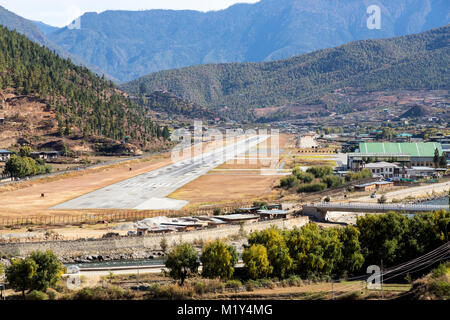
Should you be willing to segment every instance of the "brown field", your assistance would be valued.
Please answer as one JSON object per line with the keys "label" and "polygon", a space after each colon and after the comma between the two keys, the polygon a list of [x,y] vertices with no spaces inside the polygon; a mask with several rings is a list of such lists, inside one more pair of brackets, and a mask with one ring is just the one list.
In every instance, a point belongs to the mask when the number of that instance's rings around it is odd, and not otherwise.
{"label": "brown field", "polygon": [[[279,184],[280,176],[272,175],[261,175],[258,169],[274,167],[262,160],[258,161],[253,159],[257,157],[257,152],[251,151],[243,157],[252,158],[252,160],[246,160],[241,159],[234,161],[229,161],[216,169],[232,169],[228,171],[212,170],[207,174],[191,182],[169,195],[171,198],[189,201],[191,205],[218,203],[230,201],[249,201],[276,196],[277,192],[273,190],[273,187]],[[285,148],[289,141],[291,136],[284,134],[280,134],[279,139],[279,144],[280,148]],[[268,148],[271,144],[270,137],[267,142]],[[280,161],[276,161],[277,168]]]}
{"label": "brown field", "polygon": [[[80,210],[50,210],[48,209],[58,204],[107,186],[162,167],[171,163],[170,153],[165,153],[160,155],[155,155],[142,159],[132,160],[122,163],[72,172],[52,177],[44,178],[37,180],[24,181],[14,184],[0,186],[0,203],[2,203],[0,210],[0,218],[14,218],[39,215],[52,216],[82,214],[87,212]],[[221,141],[203,143],[203,151],[211,150],[221,145]],[[42,192],[45,196],[41,197]]]}
{"label": "brown field", "polygon": [[169,197],[176,199],[188,200],[192,205],[197,204],[203,204],[237,200],[238,201],[247,201],[264,196],[272,195],[272,187],[279,183],[279,176],[243,175],[236,176],[236,175],[219,174],[209,175],[209,174],[201,177],[184,186],[173,193]]}

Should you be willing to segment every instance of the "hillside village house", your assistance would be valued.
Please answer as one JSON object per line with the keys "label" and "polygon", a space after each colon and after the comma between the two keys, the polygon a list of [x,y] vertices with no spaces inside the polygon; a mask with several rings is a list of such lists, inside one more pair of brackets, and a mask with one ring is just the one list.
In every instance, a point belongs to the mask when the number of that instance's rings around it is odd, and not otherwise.
{"label": "hillside village house", "polygon": [[10,158],[13,153],[13,152],[7,150],[1,149],[0,150],[0,162],[7,162]]}
{"label": "hillside village house", "polygon": [[58,158],[59,153],[56,151],[41,151],[39,152],[31,152],[31,157],[34,159],[52,160],[54,160]]}
{"label": "hillside village house", "polygon": [[372,143],[360,143],[359,148],[356,153],[348,153],[348,167],[353,170],[359,170],[369,163],[374,162],[394,162],[398,163],[402,166],[413,167],[413,166],[432,167],[434,166],[434,155],[436,148],[441,156],[443,151],[440,143],[434,142],[426,142],[412,143],[414,142],[400,143],[384,142],[378,143],[374,142]]}

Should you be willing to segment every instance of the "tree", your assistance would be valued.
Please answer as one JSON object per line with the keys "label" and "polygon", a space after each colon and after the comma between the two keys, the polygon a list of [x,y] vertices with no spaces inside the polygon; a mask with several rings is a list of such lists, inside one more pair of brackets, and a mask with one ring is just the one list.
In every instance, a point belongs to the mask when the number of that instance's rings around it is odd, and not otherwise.
{"label": "tree", "polygon": [[49,287],[53,287],[60,278],[63,272],[64,268],[62,264],[59,261],[56,255],[51,251],[41,252],[43,251],[34,251],[30,256],[31,259],[34,260],[38,267],[35,275],[32,280],[32,285],[31,289],[45,292]]}
{"label": "tree", "polygon": [[299,229],[296,228],[286,233],[286,243],[290,254],[294,261],[294,269],[296,273],[303,277],[307,277],[311,275],[330,275],[338,266],[342,259],[342,245],[339,238],[339,233],[335,228],[329,229],[321,229],[315,224],[309,224]]}
{"label": "tree", "polygon": [[298,180],[303,182],[304,183],[309,183],[313,181],[314,179],[314,175],[310,173],[306,172],[304,172],[298,167],[297,167],[293,169],[292,174],[297,177]]}
{"label": "tree", "polygon": [[295,175],[290,175],[286,177],[285,177],[280,180],[280,186],[283,188],[288,189],[296,186],[300,183]]}
{"label": "tree", "polygon": [[332,174],[333,170],[333,168],[329,166],[314,166],[307,169],[307,172],[312,174],[316,177],[314,178],[321,178],[328,175]]}
{"label": "tree", "polygon": [[204,248],[200,259],[202,263],[202,276],[209,278],[220,278],[224,280],[231,278],[234,272],[234,267],[238,260],[238,255],[236,250],[234,246],[227,244],[219,240],[210,243]]}
{"label": "tree", "polygon": [[440,158],[439,163],[439,167],[442,168],[447,168],[447,155],[444,151]]}
{"label": "tree", "polygon": [[22,157],[30,157],[31,155],[32,150],[31,147],[27,146],[24,146],[20,148],[19,155]]}
{"label": "tree", "polygon": [[364,257],[361,251],[361,247],[359,241],[359,237],[360,233],[358,229],[352,226],[346,226],[346,227],[338,229],[339,237],[342,247],[342,257],[341,261],[337,263],[336,268],[333,272],[337,275],[342,275],[346,273],[350,273],[358,271],[362,266],[364,262]]}
{"label": "tree", "polygon": [[267,249],[263,245],[257,244],[259,245],[252,245],[248,248],[244,250],[242,257],[244,262],[246,271],[250,278],[257,279],[264,278],[268,276],[272,273],[272,268],[270,265],[267,254]]}
{"label": "tree", "polygon": [[434,152],[434,155],[433,162],[436,168],[439,166],[440,161],[440,157],[439,150],[436,148]]}
{"label": "tree", "polygon": [[321,181],[326,184],[328,188],[338,187],[342,185],[343,184],[343,180],[341,177],[334,175],[327,175],[322,178]]}
{"label": "tree", "polygon": [[23,260],[17,259],[13,259],[10,266],[6,270],[6,277],[10,286],[17,291],[21,291],[24,298],[25,296],[25,291],[32,288],[33,280],[37,272],[38,266],[34,260],[30,258],[27,258]]}
{"label": "tree", "polygon": [[183,285],[186,278],[189,276],[197,273],[199,265],[197,252],[194,247],[190,244],[182,244],[173,248],[169,254],[167,259],[165,265],[169,270],[170,276],[176,280],[180,280],[180,285]]}
{"label": "tree", "polygon": [[282,233],[278,228],[274,227],[269,228],[264,230],[251,233],[248,241],[249,245],[255,245],[259,244],[264,246],[267,250],[267,254],[270,265],[272,268],[272,275],[276,276],[280,278],[285,278],[289,274],[291,270],[293,265],[293,261],[289,254],[289,251],[286,245],[284,237]]}

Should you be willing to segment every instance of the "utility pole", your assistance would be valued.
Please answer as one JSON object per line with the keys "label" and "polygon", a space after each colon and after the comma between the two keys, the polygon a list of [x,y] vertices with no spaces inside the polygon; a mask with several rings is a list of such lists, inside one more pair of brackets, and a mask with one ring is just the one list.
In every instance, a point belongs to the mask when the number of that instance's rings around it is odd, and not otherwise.
{"label": "utility pole", "polygon": [[381,286],[382,300],[384,300],[384,296],[383,281],[383,260],[381,260]]}

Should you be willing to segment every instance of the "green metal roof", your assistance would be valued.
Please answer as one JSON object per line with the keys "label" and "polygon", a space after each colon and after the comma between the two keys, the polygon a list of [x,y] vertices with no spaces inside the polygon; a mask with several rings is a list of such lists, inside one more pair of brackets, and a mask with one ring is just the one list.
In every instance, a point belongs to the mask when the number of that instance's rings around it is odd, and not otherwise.
{"label": "green metal roof", "polygon": [[400,143],[385,142],[381,143],[360,143],[359,148],[360,153],[370,154],[374,153],[387,155],[406,154],[417,157],[434,157],[435,148],[439,150],[439,154],[441,155],[443,151],[440,143],[432,142],[406,143]]}

